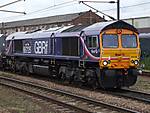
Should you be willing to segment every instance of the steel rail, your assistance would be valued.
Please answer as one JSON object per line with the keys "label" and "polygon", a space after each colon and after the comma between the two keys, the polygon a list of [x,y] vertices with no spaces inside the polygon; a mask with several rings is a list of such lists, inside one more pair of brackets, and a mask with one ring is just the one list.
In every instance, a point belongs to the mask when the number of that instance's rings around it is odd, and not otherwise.
{"label": "steel rail", "polygon": [[133,99],[144,102],[145,103],[146,103],[150,104],[150,93],[146,93],[139,91],[137,91],[129,89],[121,89],[120,92],[115,92],[116,94],[122,96]]}
{"label": "steel rail", "polygon": [[143,92],[130,89],[124,88],[120,89],[108,90],[98,90],[98,92],[102,92],[106,94],[114,95],[115,96],[122,97],[135,100],[148,104],[150,104],[150,93]]}
{"label": "steel rail", "polygon": [[68,104],[64,102],[58,100],[46,95],[42,95],[42,94],[27,90],[14,86],[10,85],[6,83],[2,83],[0,80],[0,84],[14,89],[25,93],[30,95],[34,95],[32,96],[37,97],[44,100],[51,101],[53,101],[51,102],[61,106],[64,106],[75,111],[79,113],[94,113],[89,111],[76,106]]}
{"label": "steel rail", "polygon": [[[2,79],[5,80],[15,82],[15,83],[27,85],[31,87],[38,87],[36,88],[44,90],[46,91],[58,93],[63,95],[67,95],[67,96],[75,98],[83,101],[97,106],[101,106],[105,108],[109,108],[108,109],[117,111],[121,112],[134,113],[138,113],[138,111],[129,109],[127,108],[120,107],[115,105],[110,104],[98,101],[99,100],[95,100],[91,98],[80,96],[75,94],[60,90],[46,87],[44,86],[39,85],[28,82],[23,81],[14,79],[12,78],[4,77],[0,76],[0,83]],[[39,96],[43,97],[42,96],[43,95],[39,95]],[[42,98],[47,98],[49,97],[44,97]],[[8,87],[12,87],[14,86],[10,86]],[[24,89],[20,89],[18,90],[22,90]],[[5,83],[2,84],[5,85]]]}
{"label": "steel rail", "polygon": [[139,75],[142,76],[150,77],[150,71],[142,71],[142,74]]}

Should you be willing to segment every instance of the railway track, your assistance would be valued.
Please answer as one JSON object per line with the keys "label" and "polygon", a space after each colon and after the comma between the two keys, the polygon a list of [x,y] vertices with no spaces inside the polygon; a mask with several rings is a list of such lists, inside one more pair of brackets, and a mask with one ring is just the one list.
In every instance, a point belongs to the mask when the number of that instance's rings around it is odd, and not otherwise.
{"label": "railway track", "polygon": [[120,107],[106,103],[91,99],[92,98],[89,98],[77,95],[60,90],[58,90],[46,87],[31,83],[6,77],[4,77],[0,76],[0,84],[3,85],[7,86],[29,94],[45,100],[47,101],[51,101],[58,105],[60,110],[61,107],[62,111],[67,109],[68,110],[63,112],[65,112],[69,111],[70,112],[89,113],[91,113],[96,112],[94,113],[103,112],[108,112],[110,113],[115,111],[116,112],[121,112],[134,113],[138,113],[138,111],[125,108],[121,107]]}
{"label": "railway track", "polygon": [[106,92],[109,93],[110,93],[110,94],[118,96],[132,99],[143,102],[149,104],[150,104],[150,94],[149,93],[145,93],[140,91],[137,91],[129,89],[121,89],[119,90]]}
{"label": "railway track", "polygon": [[144,70],[144,72],[143,70],[141,76],[145,76],[150,77],[150,71],[148,71]]}

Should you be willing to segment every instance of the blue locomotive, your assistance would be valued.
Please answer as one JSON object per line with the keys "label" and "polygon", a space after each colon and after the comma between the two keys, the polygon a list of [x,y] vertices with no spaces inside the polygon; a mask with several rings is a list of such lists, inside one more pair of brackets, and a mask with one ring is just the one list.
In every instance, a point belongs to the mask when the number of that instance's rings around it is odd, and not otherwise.
{"label": "blue locomotive", "polygon": [[6,38],[6,49],[5,54],[7,61],[3,64],[10,69],[16,72],[20,72],[25,74],[34,73],[49,75],[49,76],[63,81],[67,80],[71,83],[75,82],[95,86],[99,86],[105,88],[114,88],[128,86],[135,84],[137,77],[137,68],[139,64],[140,56],[140,48],[139,43],[138,32],[136,28],[129,24],[120,20],[116,21],[96,23],[92,25],[80,25],[74,26],[74,25],[52,28],[43,31],[39,30],[32,32],[20,32],[14,33],[10,35]]}

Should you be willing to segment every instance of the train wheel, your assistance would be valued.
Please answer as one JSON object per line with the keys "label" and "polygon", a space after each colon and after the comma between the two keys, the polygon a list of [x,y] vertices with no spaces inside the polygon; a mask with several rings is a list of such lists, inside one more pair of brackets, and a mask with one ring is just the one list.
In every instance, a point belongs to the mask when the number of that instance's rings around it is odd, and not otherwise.
{"label": "train wheel", "polygon": [[136,83],[137,79],[138,73],[137,69],[131,69],[128,71],[128,75],[126,77],[125,82],[125,86],[129,87],[130,86],[134,85]]}
{"label": "train wheel", "polygon": [[61,80],[61,78],[62,74],[60,72],[57,76],[57,79],[60,80]]}
{"label": "train wheel", "polygon": [[11,71],[14,73],[16,73],[16,66],[15,61],[12,65],[11,63]]}
{"label": "train wheel", "polygon": [[75,79],[77,79],[77,78],[75,74],[74,74],[70,76],[69,80],[69,84],[76,83],[79,81]]}
{"label": "train wheel", "polygon": [[61,75],[61,79],[62,81],[66,81],[66,74],[62,72]]}
{"label": "train wheel", "polygon": [[87,82],[90,87],[92,87],[92,89],[97,89],[99,87],[96,73],[94,70],[87,70],[86,73]]}
{"label": "train wheel", "polygon": [[22,74],[25,75],[29,75],[29,66],[25,63],[22,68],[21,71]]}

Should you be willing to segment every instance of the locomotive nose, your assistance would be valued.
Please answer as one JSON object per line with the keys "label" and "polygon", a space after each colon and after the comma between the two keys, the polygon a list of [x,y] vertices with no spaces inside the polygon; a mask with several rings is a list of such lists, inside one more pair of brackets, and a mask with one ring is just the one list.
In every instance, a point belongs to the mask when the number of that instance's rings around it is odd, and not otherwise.
{"label": "locomotive nose", "polygon": [[105,49],[103,52],[103,54],[101,56],[100,64],[102,68],[106,68],[106,67],[110,69],[124,69],[124,68],[126,69],[132,67],[137,67],[139,64],[139,59],[136,53],[136,50],[122,50],[124,49],[120,50],[122,49],[118,50],[120,49],[116,50],[112,50],[114,49],[110,50],[110,49],[108,50]]}

